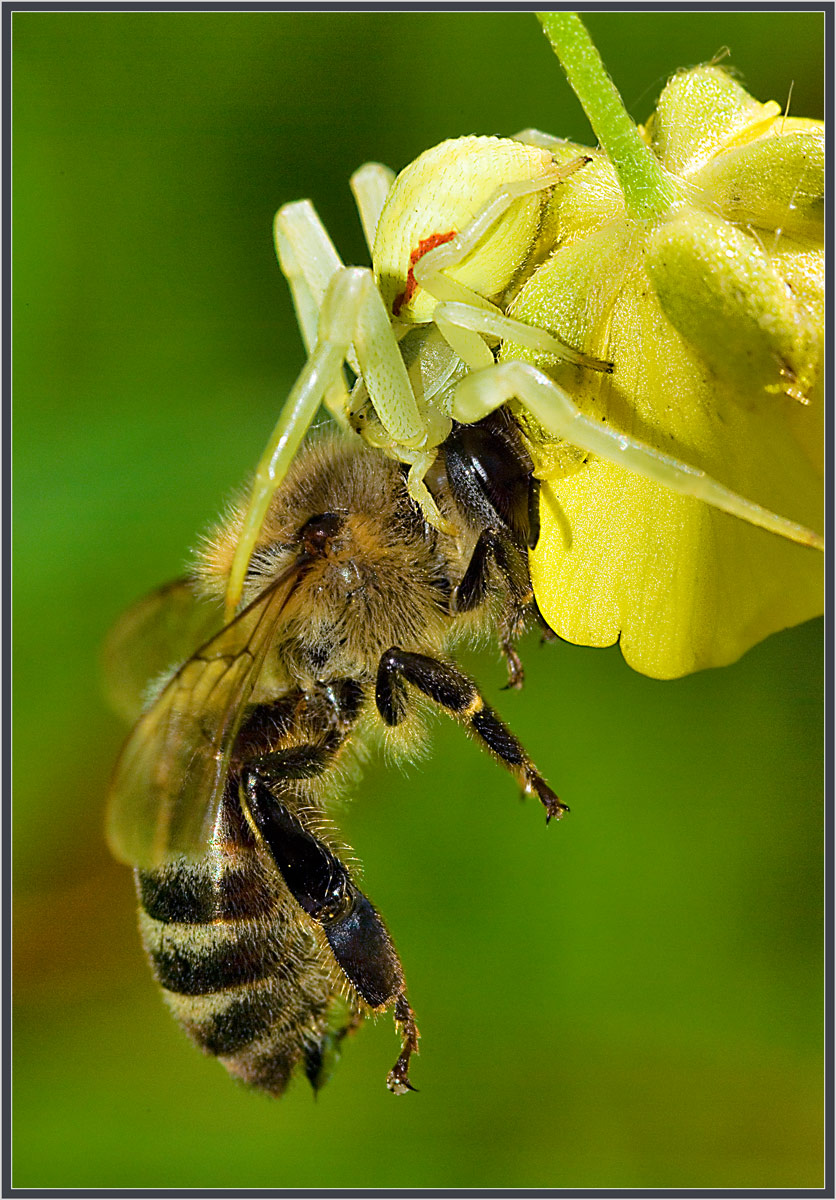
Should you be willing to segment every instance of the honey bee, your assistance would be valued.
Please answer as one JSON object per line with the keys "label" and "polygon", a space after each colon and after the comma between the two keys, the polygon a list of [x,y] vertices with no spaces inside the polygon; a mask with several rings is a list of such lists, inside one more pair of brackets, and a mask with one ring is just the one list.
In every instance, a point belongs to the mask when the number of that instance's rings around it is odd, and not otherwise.
{"label": "honey bee", "polygon": [[426,481],[444,527],[432,525],[408,491],[407,467],[352,434],[316,435],[303,446],[273,496],[249,561],[242,610],[227,624],[222,616],[225,588],[244,519],[243,504],[206,541],[192,578],[154,594],[125,616],[110,641],[111,672],[133,680],[148,649],[157,669],[177,664],[159,679],[118,760],[110,793],[108,838],[116,856],[136,868],[142,939],[165,998],[187,1033],[234,1076],[272,1095],[281,1095],[299,1065],[315,1088],[323,1082],[340,1041],[370,1012],[392,1010],[402,1047],[386,1083],[396,1095],[412,1089],[408,1067],[419,1037],[398,953],[380,914],[355,881],[350,854],[329,816],[334,800],[355,778],[370,745],[383,739],[396,754],[409,754],[424,735],[423,711],[436,706],[455,718],[545,807],[547,820],[567,812],[524,749],[449,655],[462,640],[497,633],[508,664],[508,686],[520,687],[523,671],[513,644],[536,611],[528,571],[528,550],[537,540],[538,485],[519,428],[501,409],[476,424],[454,425]]}

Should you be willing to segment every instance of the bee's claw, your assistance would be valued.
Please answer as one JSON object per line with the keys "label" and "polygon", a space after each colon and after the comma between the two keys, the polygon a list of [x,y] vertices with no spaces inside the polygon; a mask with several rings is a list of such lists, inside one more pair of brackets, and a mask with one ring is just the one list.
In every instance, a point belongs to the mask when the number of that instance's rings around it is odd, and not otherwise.
{"label": "bee's claw", "polygon": [[396,1023],[401,1027],[403,1041],[401,1053],[387,1077],[386,1086],[395,1096],[418,1091],[411,1083],[408,1077],[408,1068],[411,1055],[418,1051],[418,1040],[420,1035],[416,1025],[414,1015],[405,994],[401,992],[397,1000],[394,1014]]}
{"label": "bee's claw", "polygon": [[552,819],[559,820],[562,816],[570,811],[568,806],[561,802],[557,795],[552,791],[541,777],[532,773],[527,779],[522,790],[523,798],[529,795],[536,795],[546,809],[546,824],[548,825]]}
{"label": "bee's claw", "polygon": [[393,1094],[398,1095],[406,1094],[408,1092],[418,1092],[418,1089],[412,1085],[408,1078],[399,1074],[396,1066],[387,1077],[387,1087]]}
{"label": "bee's claw", "polygon": [[566,814],[570,812],[569,807],[561,802],[555,797],[554,802],[547,807],[546,820],[547,826],[552,819],[559,820]]}
{"label": "bee's claw", "polygon": [[510,643],[506,641],[502,647],[508,670],[508,676],[506,684],[500,690],[518,690],[523,687],[525,674],[521,659]]}

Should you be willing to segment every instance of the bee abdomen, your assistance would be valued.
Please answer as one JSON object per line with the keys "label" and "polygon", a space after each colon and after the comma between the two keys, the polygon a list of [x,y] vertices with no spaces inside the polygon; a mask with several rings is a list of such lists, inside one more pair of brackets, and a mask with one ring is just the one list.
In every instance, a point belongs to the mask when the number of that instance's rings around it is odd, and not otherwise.
{"label": "bee abdomen", "polygon": [[263,876],[248,863],[244,866],[228,867],[219,873],[201,868],[194,864],[176,864],[157,871],[137,871],[137,887],[141,909],[157,921],[201,925],[220,920],[232,920],[261,916],[265,909],[265,886]]}
{"label": "bee abdomen", "polygon": [[181,995],[205,995],[227,990],[270,977],[289,979],[295,972],[293,962],[288,959],[280,928],[257,919],[199,925],[159,922],[146,913],[141,914],[141,933],[157,980],[165,990]]}
{"label": "bee abdomen", "polygon": [[218,1057],[230,1074],[248,1084],[278,1096],[285,1090],[297,1064],[315,1054],[325,1035],[328,994],[315,985],[313,992],[269,979],[242,989],[191,997],[164,991],[165,999],[184,1029],[206,1053]]}
{"label": "bee abdomen", "polygon": [[167,1003],[183,1028],[206,1053],[219,1057],[230,1073],[276,1096],[284,1090],[297,1062],[315,1051],[325,1033],[330,992],[321,967],[321,949],[315,936],[292,919],[291,900],[261,868],[256,857],[243,852],[232,867],[215,861],[175,864],[153,872],[137,872],[142,940]]}
{"label": "bee abdomen", "polygon": [[311,1006],[308,998],[274,980],[264,980],[245,989],[192,997],[166,992],[165,997],[171,1008],[189,1034],[207,1053],[223,1058],[237,1055],[242,1051],[262,1043],[284,1042],[292,1035],[298,1041],[297,1030],[310,1014]]}

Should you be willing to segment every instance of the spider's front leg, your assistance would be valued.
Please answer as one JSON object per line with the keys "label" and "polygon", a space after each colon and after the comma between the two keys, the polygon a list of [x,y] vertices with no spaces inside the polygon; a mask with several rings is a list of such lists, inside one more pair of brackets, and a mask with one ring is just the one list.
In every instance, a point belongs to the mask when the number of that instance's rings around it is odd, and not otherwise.
{"label": "spider's front leg", "polygon": [[720,510],[793,541],[818,549],[824,549],[823,537],[808,528],[770,511],[730,490],[703,471],[664,454],[638,439],[585,416],[565,391],[540,369],[519,361],[500,364],[468,375],[457,387],[453,408],[454,418],[464,422],[477,421],[513,398],[518,400],[547,432],[580,448],[654,481],[674,492],[700,500]]}
{"label": "spider's front leg", "polygon": [[[345,266],[311,201],[303,200],[283,205],[277,212],[274,222],[274,243],[279,264],[290,288],[296,314],[306,349],[310,353],[316,343],[319,317],[326,290],[333,276]],[[394,179],[394,172],[380,163],[366,163],[352,175],[350,182],[371,257],[376,228],[387,196]],[[332,414],[344,421],[348,394],[343,386],[341,406],[331,403],[327,394],[325,402]],[[349,350],[348,361],[356,375],[360,373],[354,352]]]}
{"label": "spider's front leg", "polygon": [[[274,220],[274,244],[279,265],[290,289],[295,313],[306,351],[309,355],[316,345],[321,308],[328,285],[333,277],[344,265],[313,205],[307,199],[288,204],[279,209]],[[348,389],[343,369],[341,368],[325,392],[322,402],[334,418],[345,428],[348,402]],[[354,370],[358,370],[353,351],[349,351],[348,361]]]}
{"label": "spider's front leg", "polygon": [[415,399],[392,326],[369,268],[340,268],[328,284],[320,311],[316,344],[289,395],[259,463],[229,576],[226,600],[227,616],[230,620],[240,600],[248,564],[272,496],[282,480],[329,387],[336,381],[353,345],[359,369],[367,385],[382,424],[395,443],[417,448],[427,443],[428,424]]}
{"label": "spider's front leg", "polygon": [[[350,345],[346,359],[359,380],[360,402],[356,402],[357,387],[349,399],[342,372],[324,395],[324,404],[341,425],[361,431],[362,419],[354,409],[362,408],[363,398],[370,403],[380,421],[379,425],[362,429],[364,440],[410,466],[407,489],[429,523],[442,530],[449,530],[423,480],[436,459],[436,447],[443,442],[450,428],[450,419],[434,407],[433,399],[456,369],[457,358],[439,355],[437,346],[424,356],[428,333],[419,333],[419,348],[404,353],[404,345],[398,344],[413,391],[423,402],[422,411],[426,426],[421,445],[416,448],[395,432],[399,427],[397,410],[393,410],[391,394],[385,383],[367,364],[364,371],[354,347]],[[316,343],[320,314],[327,287],[343,264],[313,205],[308,200],[285,205],[276,215],[274,235],[278,259],[292,292],[297,317],[309,353]],[[371,257],[381,213],[396,175],[383,164],[369,162],[360,167],[352,176],[350,182]],[[378,322],[378,332],[389,342],[398,336]],[[429,379],[418,360],[432,363]]]}
{"label": "spider's front leg", "polygon": [[371,258],[373,254],[375,236],[381,213],[395,178],[395,173],[389,168],[377,162],[368,162],[356,170],[350,180],[350,185],[360,217],[366,243]]}
{"label": "spider's front leg", "polygon": [[456,281],[448,273],[481,246],[483,254],[491,255],[490,236],[500,220],[517,201],[550,189],[582,167],[590,160],[585,157],[579,157],[564,165],[555,164],[537,177],[507,181],[499,185],[464,228],[423,254],[413,265],[414,283],[440,302],[433,315],[434,321],[449,344],[470,369],[476,370],[493,364],[493,354],[478,333],[490,331],[467,328],[463,323],[448,319],[443,302],[460,302],[494,316],[501,316],[500,310],[489,300]]}

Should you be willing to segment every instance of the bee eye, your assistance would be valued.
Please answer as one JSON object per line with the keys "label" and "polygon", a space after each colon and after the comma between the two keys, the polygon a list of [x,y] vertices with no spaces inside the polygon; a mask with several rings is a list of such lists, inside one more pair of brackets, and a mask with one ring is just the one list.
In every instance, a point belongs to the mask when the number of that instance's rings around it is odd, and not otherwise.
{"label": "bee eye", "polygon": [[340,515],[333,513],[326,513],[313,516],[300,528],[298,537],[307,553],[316,556],[323,554],[329,541],[337,535],[343,524],[343,519]]}

